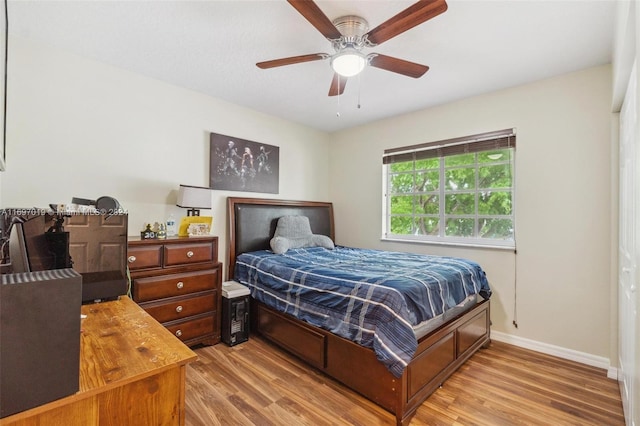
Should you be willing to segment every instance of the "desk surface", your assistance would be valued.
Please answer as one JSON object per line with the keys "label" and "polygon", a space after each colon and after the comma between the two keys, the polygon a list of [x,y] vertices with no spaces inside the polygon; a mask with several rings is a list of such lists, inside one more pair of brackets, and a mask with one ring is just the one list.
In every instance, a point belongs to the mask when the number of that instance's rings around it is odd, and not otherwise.
{"label": "desk surface", "polygon": [[[81,306],[81,311],[86,317],[81,323],[79,391],[73,395],[0,419],[0,425],[16,424],[25,425],[59,424],[56,419],[67,419],[67,424],[101,424],[107,416],[100,417],[101,409],[109,413],[112,408],[102,400],[112,401],[114,393],[123,395],[128,404],[131,398],[138,398],[143,406],[145,394],[137,383],[153,383],[171,387],[162,391],[167,401],[167,417],[184,425],[184,366],[197,358],[197,355],[129,298],[123,295],[119,300]],[[162,382],[158,378],[168,376],[181,370],[181,380]],[[148,388],[151,399],[158,389]],[[124,406],[121,411],[125,419],[128,412]],[[149,414],[158,417],[157,413],[146,413],[142,407],[143,415]],[[173,407],[178,405],[180,414]],[[158,400],[154,408],[158,410]]]}
{"label": "desk surface", "polygon": [[195,360],[198,356],[129,298],[123,295],[120,300],[82,306],[81,313],[87,316],[82,322],[81,327],[80,388],[79,393],[100,389],[110,385],[121,385],[178,365],[183,365]]}

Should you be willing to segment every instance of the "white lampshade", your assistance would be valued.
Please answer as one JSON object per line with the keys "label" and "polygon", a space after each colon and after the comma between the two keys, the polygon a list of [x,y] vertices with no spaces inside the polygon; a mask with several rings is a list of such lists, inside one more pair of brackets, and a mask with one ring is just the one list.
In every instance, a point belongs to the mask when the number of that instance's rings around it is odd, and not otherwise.
{"label": "white lampshade", "polygon": [[199,209],[211,209],[212,204],[211,199],[211,188],[184,185],[180,184],[176,205],[184,208],[188,208],[188,215],[199,216]]}
{"label": "white lampshade", "polygon": [[352,48],[346,48],[341,52],[333,56],[331,60],[331,66],[335,72],[345,77],[350,77],[359,74],[364,68],[367,62],[365,56],[358,51]]}

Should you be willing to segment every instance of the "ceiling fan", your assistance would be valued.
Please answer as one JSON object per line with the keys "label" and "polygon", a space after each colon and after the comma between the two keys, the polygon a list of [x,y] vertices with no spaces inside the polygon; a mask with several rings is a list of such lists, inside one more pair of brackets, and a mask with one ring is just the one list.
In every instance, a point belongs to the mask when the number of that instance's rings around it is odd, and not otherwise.
{"label": "ceiling fan", "polygon": [[361,72],[367,65],[415,78],[419,78],[429,70],[428,66],[376,53],[363,54],[363,49],[376,46],[446,11],[448,7],[445,0],[421,0],[369,31],[367,21],[362,17],[351,15],[340,17],[331,21],[312,0],[287,0],[291,5],[331,42],[335,51],[335,54],[318,53],[295,56],[256,63],[259,68],[264,69],[319,60],[329,59],[334,73],[329,92],[329,96],[341,95],[344,91],[348,77],[354,76]]}

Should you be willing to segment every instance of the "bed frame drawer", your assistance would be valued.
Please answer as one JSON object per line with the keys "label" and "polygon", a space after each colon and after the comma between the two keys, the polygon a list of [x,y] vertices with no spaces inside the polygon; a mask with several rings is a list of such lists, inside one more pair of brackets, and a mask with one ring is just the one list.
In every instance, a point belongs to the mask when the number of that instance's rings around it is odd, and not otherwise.
{"label": "bed frame drawer", "polygon": [[488,322],[487,311],[482,311],[476,316],[457,329],[457,356],[459,357],[476,343],[487,336],[489,332],[489,326]]}
{"label": "bed frame drawer", "polygon": [[254,319],[261,334],[265,335],[287,349],[317,368],[324,369],[326,365],[325,354],[326,356],[326,340],[325,336],[309,328],[300,326],[300,323],[295,323],[285,316],[277,312],[271,310],[262,305],[253,304],[252,307],[252,315],[257,316]]}
{"label": "bed frame drawer", "polygon": [[447,368],[456,359],[454,333],[451,332],[434,344],[427,350],[417,355],[408,367],[408,396],[410,398],[423,388],[425,384],[429,384],[432,380]]}

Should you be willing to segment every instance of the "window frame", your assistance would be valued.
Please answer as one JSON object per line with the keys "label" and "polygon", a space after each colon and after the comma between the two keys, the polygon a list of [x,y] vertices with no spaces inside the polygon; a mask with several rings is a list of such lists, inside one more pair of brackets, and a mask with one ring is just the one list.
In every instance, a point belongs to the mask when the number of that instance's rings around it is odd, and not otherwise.
{"label": "window frame", "polygon": [[[516,243],[515,199],[516,137],[514,128],[446,140],[384,150],[382,181],[383,202],[382,211],[382,240],[435,244],[458,245],[515,249]],[[392,197],[399,195],[417,196],[416,195],[437,194],[439,198],[439,208],[437,216],[439,223],[439,232],[437,236],[427,235],[391,234],[391,218],[400,216],[391,214],[391,205]],[[479,213],[479,194],[487,188],[479,188],[479,178],[480,168],[486,165],[493,166],[507,163],[511,170],[511,186],[502,188],[488,188],[493,191],[502,190],[511,194],[511,215],[488,215]],[[416,170],[416,160],[428,159],[438,159],[439,186],[436,191],[416,191],[414,186],[411,193],[390,193],[392,176],[397,176],[401,173],[392,173],[390,169],[394,163],[413,161],[413,169],[409,173],[415,177],[420,170]],[[453,216],[446,214],[446,195],[463,193],[474,194],[474,211],[469,214],[455,215],[454,218],[473,219],[473,237],[446,236],[446,222]],[[486,219],[510,219],[513,230],[511,238],[486,238],[478,237],[479,220]],[[473,189],[453,190],[446,188],[446,170],[472,168],[475,182]],[[497,149],[511,149],[509,159],[487,163],[479,161],[478,154]],[[454,155],[475,153],[474,161],[468,165],[447,166],[445,159]],[[436,216],[416,213],[415,206],[411,214],[405,215],[410,218]],[[424,170],[436,171],[436,168]]]}

